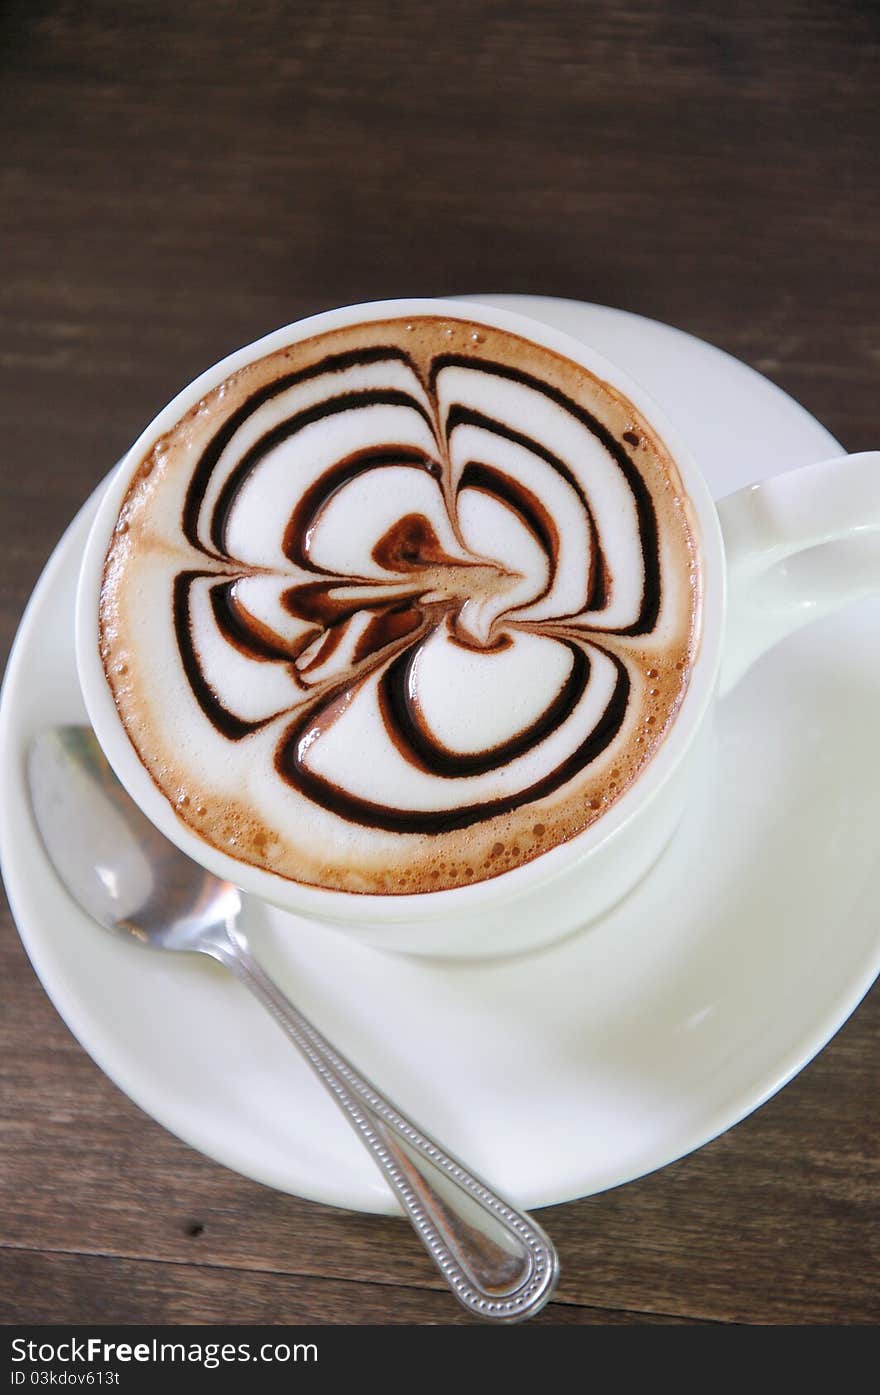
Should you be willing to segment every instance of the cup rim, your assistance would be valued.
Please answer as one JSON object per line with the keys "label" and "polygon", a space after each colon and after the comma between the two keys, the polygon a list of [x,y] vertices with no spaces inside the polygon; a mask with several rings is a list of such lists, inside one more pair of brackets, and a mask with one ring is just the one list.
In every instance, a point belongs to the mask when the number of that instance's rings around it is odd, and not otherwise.
{"label": "cup rim", "polygon": [[[110,475],[87,539],[79,572],[76,601],[75,648],[79,680],[89,720],[114,773],[145,814],[181,850],[210,871],[260,899],[298,913],[353,926],[435,920],[467,914],[504,901],[555,878],[620,835],[628,823],[660,792],[686,755],[714,694],[720,665],[726,598],[724,550],[715,503],[687,445],[651,396],[624,371],[581,340],[526,315],[473,302],[421,297],[375,301],[324,311],[282,327],[232,352],[201,373],[154,416]],[[132,472],[149,448],[207,393],[246,364],[290,344],[348,324],[427,314],[465,320],[517,334],[576,362],[626,396],[643,415],[670,451],[693,509],[701,560],[700,644],[684,697],[667,734],[645,769],[602,817],[578,834],[513,869],[465,886],[407,894],[350,892],[301,883],[237,859],[204,842],[180,817],[140,760],[116,708],[99,651],[98,632],[99,601],[106,554]]]}

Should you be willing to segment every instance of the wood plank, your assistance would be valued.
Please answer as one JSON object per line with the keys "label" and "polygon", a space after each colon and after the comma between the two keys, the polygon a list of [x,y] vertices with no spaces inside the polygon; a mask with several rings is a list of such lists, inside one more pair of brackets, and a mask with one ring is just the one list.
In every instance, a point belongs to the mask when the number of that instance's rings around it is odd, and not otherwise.
{"label": "wood plank", "polygon": [[[246,1324],[288,1326],[296,1324],[466,1325],[480,1322],[462,1310],[450,1294],[355,1280],[328,1280],[246,1270],[233,1270],[192,1264],[133,1261],[106,1256],[71,1255],[0,1249],[0,1323],[52,1323],[63,1312],[67,1324]],[[688,1319],[552,1303],[531,1322],[543,1325],[680,1325]]]}

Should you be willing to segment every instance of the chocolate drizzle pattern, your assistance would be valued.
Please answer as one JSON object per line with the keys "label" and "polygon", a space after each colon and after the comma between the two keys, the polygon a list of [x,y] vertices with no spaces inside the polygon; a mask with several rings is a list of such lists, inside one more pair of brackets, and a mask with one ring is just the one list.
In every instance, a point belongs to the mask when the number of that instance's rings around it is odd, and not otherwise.
{"label": "chocolate drizzle pattern", "polygon": [[[586,778],[608,752],[643,741],[646,754],[661,730],[638,737],[636,724],[650,721],[642,655],[663,651],[658,629],[666,585],[656,502],[660,471],[641,468],[646,436],[640,418],[619,414],[614,430],[542,368],[541,356],[505,355],[503,335],[463,348],[468,326],[442,349],[442,324],[434,322],[435,345],[410,353],[402,323],[338,350],[339,335],[313,341],[308,362],[301,353],[243,393],[215,394],[187,459],[179,509],[180,564],[171,575],[171,626],[181,678],[209,726],[232,749],[271,742],[271,778],[297,802],[361,830],[429,839],[488,824],[494,829],[533,805],[543,834],[549,800]],[[673,673],[660,726],[670,719],[687,678]],[[690,614],[677,654],[687,656],[695,618]]]}
{"label": "chocolate drizzle pattern", "polygon": [[[322,574],[322,582],[290,586],[283,573],[278,576],[286,609],[321,627],[311,662],[295,668],[304,643],[285,644],[236,604],[236,579],[213,580],[209,592],[215,624],[228,643],[255,661],[290,665],[293,679],[307,684],[311,670],[326,669],[354,616],[370,614],[343,669],[290,706],[297,718],[283,733],[276,751],[276,770],[287,783],[342,818],[393,831],[421,833],[464,827],[547,795],[577,775],[608,746],[623,722],[630,683],[624,662],[610,654],[616,681],[587,735],[538,779],[503,796],[473,800],[455,786],[465,778],[498,770],[547,740],[570,720],[590,687],[589,643],[596,645],[608,592],[609,567],[589,499],[567,464],[542,441],[514,429],[506,422],[455,402],[440,414],[437,385],[445,370],[495,376],[545,397],[589,431],[610,456],[632,494],[640,540],[642,579],[635,613],[616,632],[633,636],[651,630],[661,603],[657,527],[651,496],[625,448],[586,410],[536,377],[503,364],[454,354],[436,357],[427,380],[431,412],[415,394],[391,387],[336,393],[333,379],[345,368],[404,361],[418,382],[416,364],[391,346],[327,358],[256,393],[214,435],[195,467],[184,510],[183,529],[193,545],[234,568],[242,566],[229,535],[237,500],[265,460],[307,427],[343,413],[356,415],[378,406],[401,408],[431,430],[437,457],[423,455],[405,440],[380,442],[331,465],[307,483],[282,531],[286,559],[310,573],[322,570],[312,557],[311,538],[328,503],[361,475],[374,470],[419,469],[440,486],[452,476],[449,445],[464,425],[520,447],[567,482],[585,514],[592,544],[582,616],[565,616],[569,625],[581,626],[584,638],[557,637],[572,656],[570,674],[536,721],[488,750],[473,753],[451,750],[433,735],[420,707],[416,663],[420,645],[445,625],[461,641],[460,611],[471,598],[467,572],[494,568],[491,558],[452,556],[444,550],[429,519],[420,513],[405,514],[372,547],[371,556],[392,583],[387,600],[371,579]],[[386,733],[403,760],[448,786],[448,801],[440,808],[393,807],[362,798],[309,768],[308,755],[339,716],[341,695],[347,710],[360,688],[377,672],[379,705]],[[468,459],[456,480],[453,504],[468,490],[478,490],[517,514],[539,543],[548,561],[546,581],[531,602],[543,600],[551,589],[560,549],[559,531],[550,511],[527,485],[496,466]],[[283,714],[274,711],[256,720],[243,720],[227,705],[200,668],[188,603],[191,584],[204,574],[183,571],[176,580],[174,624],[184,672],[205,715],[228,740],[239,741]],[[266,431],[228,467],[216,498],[204,517],[209,486],[222,458],[234,452],[236,435],[267,400],[307,379],[326,379],[326,395]],[[489,662],[524,607],[515,606],[496,615],[488,635],[468,639]],[[450,585],[438,596],[436,569],[448,570]],[[556,615],[537,627],[554,638]],[[409,588],[403,599],[393,580],[404,575]],[[448,519],[452,533],[461,537],[454,514]],[[347,582],[345,600],[333,596]]]}

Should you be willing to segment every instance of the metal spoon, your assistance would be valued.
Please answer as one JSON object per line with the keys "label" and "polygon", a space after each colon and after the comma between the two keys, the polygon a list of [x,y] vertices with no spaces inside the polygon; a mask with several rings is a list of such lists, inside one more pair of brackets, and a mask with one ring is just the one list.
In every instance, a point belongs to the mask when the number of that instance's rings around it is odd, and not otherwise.
{"label": "metal spoon", "polygon": [[435,1264],[462,1305],[480,1317],[513,1323],[538,1312],[548,1300],[558,1281],[558,1258],[550,1239],[533,1220],[501,1198],[379,1093],[297,1010],[253,958],[236,920],[242,906],[238,888],[211,875],[179,851],[145,818],[117,780],[89,728],[69,726],[47,730],[34,740],[28,756],[28,780],[36,823],[50,859],[70,895],[103,927],[152,948],[204,953],[227,967],[266,1007],[342,1109],[385,1176]]}

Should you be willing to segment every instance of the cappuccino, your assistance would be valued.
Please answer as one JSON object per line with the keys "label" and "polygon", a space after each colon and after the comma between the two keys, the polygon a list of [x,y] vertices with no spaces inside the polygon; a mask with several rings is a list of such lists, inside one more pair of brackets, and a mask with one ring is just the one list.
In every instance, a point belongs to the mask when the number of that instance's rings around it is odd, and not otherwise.
{"label": "cappuccino", "polygon": [[654,431],[624,396],[574,361],[512,333],[462,319],[428,315],[337,328],[255,360],[206,395],[136,463],[106,556],[99,615],[101,657],[119,715],[139,758],[179,816],[204,842],[240,860],[302,883],[352,892],[398,894],[453,888],[497,876],[575,836],[604,815],[651,760],[676,717],[699,641],[700,568],[692,514],[674,462]]}

